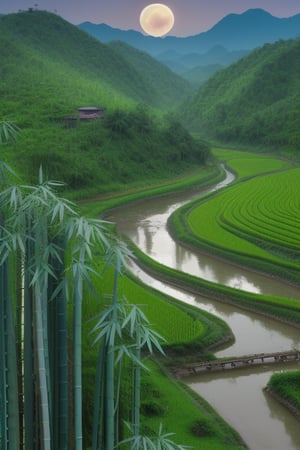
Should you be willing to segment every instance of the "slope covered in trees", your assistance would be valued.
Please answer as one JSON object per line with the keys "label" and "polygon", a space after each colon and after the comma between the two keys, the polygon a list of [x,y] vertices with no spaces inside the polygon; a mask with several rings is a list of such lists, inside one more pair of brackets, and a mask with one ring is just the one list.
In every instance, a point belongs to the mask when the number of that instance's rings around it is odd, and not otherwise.
{"label": "slope covered in trees", "polygon": [[156,95],[155,91],[158,91],[162,101],[167,105],[172,107],[177,102],[180,97],[183,99],[191,90],[189,83],[173,73],[169,68],[145,52],[134,48],[124,42],[118,41],[114,41],[107,45],[123,57],[127,62],[133,66],[140,76],[143,79],[147,81],[149,85],[155,87],[153,95]]}
{"label": "slope covered in trees", "polygon": [[[166,107],[165,101],[164,90],[167,84],[174,87],[170,93],[174,100],[188,91],[188,86],[185,82],[170,71],[166,71],[164,65],[156,64],[156,77],[152,76],[152,84],[131,64],[118,52],[98,41],[56,15],[50,13],[37,11],[23,13],[13,14],[1,17],[0,24],[2,71],[8,63],[13,64],[12,58],[16,55],[19,59],[19,67],[27,62],[24,68],[25,82],[30,80],[32,74],[29,69],[37,70],[40,65],[41,75],[45,76],[46,71],[57,73],[57,83],[64,89],[66,83],[71,84],[79,78],[83,78],[91,83],[95,82],[99,84],[100,91],[96,92],[96,97],[102,103],[111,102],[116,95],[120,95],[128,99],[147,103],[154,107]],[[83,94],[77,91],[78,101],[86,99],[87,93]],[[47,79],[43,82],[53,85],[54,80]],[[89,93],[89,101],[95,101],[95,97]],[[87,91],[86,87],[82,86],[81,91]],[[158,83],[162,78],[166,84]],[[70,105],[69,112],[71,112],[74,105]],[[143,60],[138,64],[142,66]]]}
{"label": "slope covered in trees", "polygon": [[[155,118],[157,113],[174,103],[189,90],[186,82],[157,62],[150,75],[151,61],[146,57],[141,59],[139,63],[121,55],[122,51],[102,44],[82,31],[55,15],[45,12],[33,11],[3,16],[0,20],[0,92],[1,98],[0,117],[16,122],[22,132],[17,142],[6,146],[6,158],[29,182],[35,182],[39,166],[42,165],[48,177],[61,180],[67,183],[69,189],[85,189],[93,187],[99,192],[121,188],[126,184],[173,175],[205,160],[208,154],[206,145],[195,142],[184,129],[169,121]],[[81,122],[64,120],[65,116],[76,116],[78,107],[92,105],[104,107],[105,115],[103,120]],[[176,130],[176,139],[170,139],[171,130]],[[126,54],[131,54],[128,48]]]}
{"label": "slope covered in trees", "polygon": [[299,57],[300,49],[300,39],[280,41],[274,44],[268,44],[252,52],[227,68],[220,71],[201,87],[191,101],[184,105],[182,119],[195,130],[199,131],[212,139],[224,142],[249,144],[266,149],[272,148],[300,150],[300,136],[299,132],[300,110],[300,61]]}

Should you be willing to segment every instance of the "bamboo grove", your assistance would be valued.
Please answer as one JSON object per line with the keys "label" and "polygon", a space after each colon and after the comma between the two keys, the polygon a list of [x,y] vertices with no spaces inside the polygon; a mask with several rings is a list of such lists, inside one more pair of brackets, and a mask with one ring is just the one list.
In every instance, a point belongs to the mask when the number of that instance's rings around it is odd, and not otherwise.
{"label": "bamboo grove", "polygon": [[[13,171],[3,162],[1,169],[0,217],[0,450],[83,450],[82,385],[82,306],[88,287],[97,298],[92,279],[104,275],[95,270],[95,258],[101,259],[101,267],[113,274],[112,304],[99,309],[100,313],[92,332],[95,337],[95,345],[99,345],[99,357],[95,380],[95,401],[92,444],[94,450],[111,450],[117,447],[136,449],[184,449],[170,440],[170,433],[164,434],[161,427],[156,437],[141,436],[139,421],[141,370],[145,367],[140,353],[145,346],[151,353],[154,347],[161,351],[160,336],[150,328],[147,319],[138,306],[130,306],[126,301],[119,298],[118,279],[130,254],[124,245],[111,236],[107,222],[81,217],[76,212],[75,205],[57,195],[56,190],[60,183],[45,181],[41,169],[39,175],[39,182],[36,186],[12,184]],[[131,408],[132,416],[128,421],[128,432],[120,436],[118,432],[122,418],[119,407],[122,363],[126,357],[133,368],[133,395]],[[16,136],[18,130],[12,123],[2,122],[0,129],[1,144]]]}

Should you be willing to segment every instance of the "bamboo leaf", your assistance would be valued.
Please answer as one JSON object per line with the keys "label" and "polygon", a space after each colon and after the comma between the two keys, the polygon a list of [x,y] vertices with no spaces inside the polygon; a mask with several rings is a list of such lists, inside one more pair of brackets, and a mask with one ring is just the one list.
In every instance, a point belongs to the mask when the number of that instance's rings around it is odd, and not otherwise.
{"label": "bamboo leaf", "polygon": [[123,358],[125,355],[137,366],[146,371],[150,371],[148,367],[145,365],[143,363],[136,355],[134,351],[137,347],[134,345],[128,345],[122,344],[124,345],[117,346],[113,349],[115,350],[117,354],[116,359],[116,364],[120,362]]}
{"label": "bamboo leaf", "polygon": [[13,122],[9,121],[0,121],[0,144],[3,144],[11,139],[11,140],[15,141],[20,130],[18,126]]}

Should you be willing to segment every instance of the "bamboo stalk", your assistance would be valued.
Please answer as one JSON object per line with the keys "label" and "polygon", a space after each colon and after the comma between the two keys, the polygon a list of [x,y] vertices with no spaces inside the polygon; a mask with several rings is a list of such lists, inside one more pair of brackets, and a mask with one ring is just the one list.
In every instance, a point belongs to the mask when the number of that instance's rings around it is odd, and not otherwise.
{"label": "bamboo stalk", "polygon": [[[26,239],[26,251],[24,261],[25,270],[24,271],[24,401],[24,417],[25,439],[25,448],[33,449],[35,448],[34,444],[35,440],[34,432],[37,420],[36,416],[34,387],[34,380],[32,375],[34,372],[34,346],[33,323],[33,295],[32,288],[30,285],[30,279],[28,267],[33,253],[33,241]],[[27,221],[27,227],[28,233],[30,236],[30,223]]]}
{"label": "bamboo stalk", "polygon": [[105,342],[102,342],[99,349],[97,364],[95,384],[95,395],[94,404],[93,423],[92,446],[92,450],[100,450],[102,443],[102,423],[101,419],[103,419],[103,388],[104,378],[105,356],[105,349],[106,345]]}
{"label": "bamboo stalk", "polygon": [[14,325],[12,306],[12,297],[10,291],[10,282],[9,275],[10,271],[9,264],[8,260],[4,263],[6,283],[5,291],[6,299],[6,310],[5,314],[6,318],[7,346],[7,389],[8,407],[7,411],[8,415],[8,432],[9,450],[18,450],[20,438],[19,437],[19,405],[18,390],[17,369],[16,346],[16,339]]}
{"label": "bamboo stalk", "polygon": [[73,335],[74,375],[74,420],[75,442],[75,450],[82,450],[83,441],[82,430],[82,372],[81,368],[82,352],[82,304],[83,286],[83,282],[81,273],[78,273],[75,281],[74,304],[74,322]]}
{"label": "bamboo stalk", "polygon": [[35,327],[37,347],[36,349],[37,357],[37,365],[39,386],[41,417],[42,438],[43,446],[43,450],[51,450],[51,441],[50,422],[49,403],[45,357],[44,340],[44,335],[42,313],[42,293],[38,282],[34,289],[35,299],[34,297],[35,307]]}
{"label": "bamboo stalk", "polygon": [[[105,396],[106,400],[105,402],[106,406],[105,411],[106,415],[105,426],[105,450],[113,450],[115,443],[115,397],[114,388],[115,378],[114,367],[115,363],[114,359],[114,355],[115,337],[113,337],[113,342],[109,342],[107,346],[106,367],[106,383]],[[112,315],[111,319],[113,323],[117,323],[117,310],[116,308],[118,300],[118,281],[119,273],[118,269],[115,269],[114,274],[114,281],[112,301],[113,306]]]}
{"label": "bamboo stalk", "polygon": [[[134,366],[133,389],[133,394],[132,417],[133,415],[132,422],[132,430],[134,436],[139,436],[140,432],[140,417],[141,395],[141,366],[135,362]],[[141,339],[139,330],[137,330],[137,338],[136,357],[137,361],[141,361]]]}
{"label": "bamboo stalk", "polygon": [[[60,296],[56,299],[57,307],[57,340],[59,344],[58,353],[59,351],[58,360],[58,392],[59,430],[58,445],[57,450],[68,450],[68,408],[69,404],[68,385],[68,342],[67,319],[67,307],[65,287],[63,287]],[[62,275],[61,273],[60,278],[61,280]]]}
{"label": "bamboo stalk", "polygon": [[3,263],[0,267],[0,405],[1,409],[0,422],[0,436],[1,450],[5,450],[8,449],[8,412],[7,383],[7,353],[6,336],[7,332],[6,327],[6,306],[5,283],[5,269]]}
{"label": "bamboo stalk", "polygon": [[18,383],[17,389],[18,395],[19,421],[19,437],[20,441],[19,446],[20,449],[24,448],[25,443],[24,440],[25,436],[24,423],[24,255],[18,250],[14,259],[14,269],[12,272],[14,277],[13,284],[15,287],[15,293],[16,301],[15,299],[16,309],[15,329],[16,337],[16,356],[17,366],[16,370]]}

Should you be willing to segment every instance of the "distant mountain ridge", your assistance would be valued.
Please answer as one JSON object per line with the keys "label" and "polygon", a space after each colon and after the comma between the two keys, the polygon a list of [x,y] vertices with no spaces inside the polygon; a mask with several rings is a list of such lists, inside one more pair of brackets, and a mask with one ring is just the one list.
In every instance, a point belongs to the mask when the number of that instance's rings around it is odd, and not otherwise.
{"label": "distant mountain ridge", "polygon": [[94,24],[90,22],[83,22],[77,26],[102,42],[121,41],[150,54],[176,72],[182,75],[195,67],[211,65],[226,66],[252,50],[267,43],[273,43],[281,39],[285,40],[300,36],[300,14],[287,18],[277,18],[262,9],[250,9],[241,14],[230,14],[226,16],[209,30],[196,35],[185,37],[168,36],[163,38],[157,38],[144,35],[136,30],[122,30],[111,27],[105,24]]}
{"label": "distant mountain ridge", "polygon": [[155,38],[150,36],[146,36],[137,31],[131,30],[122,30],[111,27],[105,24],[94,24],[90,22],[84,22],[78,25],[79,28],[92,35],[102,42],[109,42],[113,40],[120,40],[156,56],[163,52],[173,50],[179,53],[183,54],[195,52],[200,53],[206,52],[213,47],[217,45],[221,45],[229,51],[240,50],[250,50],[267,43],[271,43],[281,39],[288,39],[300,36],[300,13],[289,18],[278,18],[273,16],[269,13],[262,9],[251,9],[241,14],[230,14],[226,16],[209,30],[193,36],[183,37],[168,36],[163,38]]}

